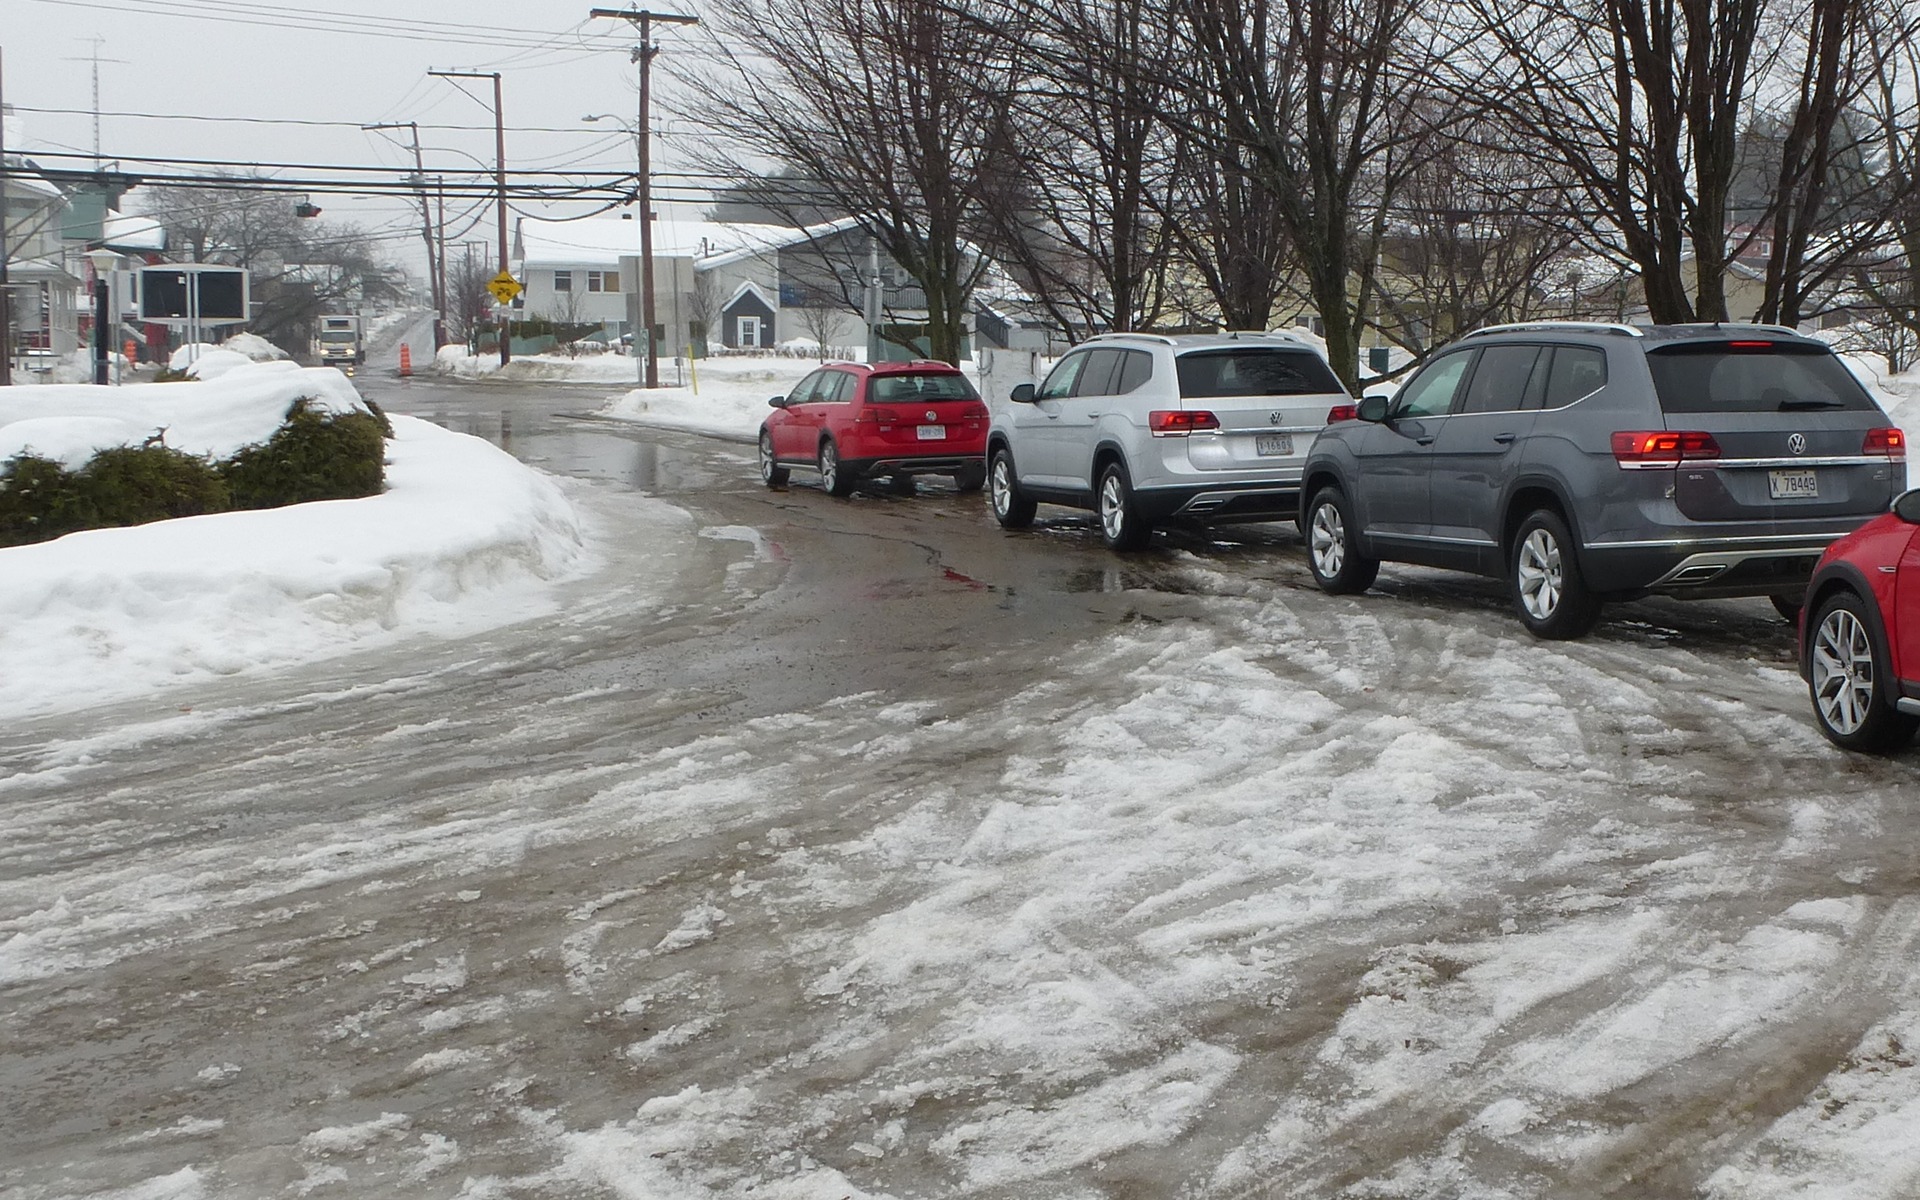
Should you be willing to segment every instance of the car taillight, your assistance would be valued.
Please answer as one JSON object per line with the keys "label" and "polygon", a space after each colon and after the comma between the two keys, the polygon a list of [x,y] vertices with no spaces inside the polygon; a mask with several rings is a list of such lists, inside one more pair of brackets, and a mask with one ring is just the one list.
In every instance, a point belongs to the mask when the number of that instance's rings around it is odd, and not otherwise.
{"label": "car taillight", "polygon": [[1331,424],[1343,421],[1357,419],[1357,405],[1335,405],[1329,409],[1326,420],[1327,424]]}
{"label": "car taillight", "polygon": [[1157,410],[1149,412],[1149,425],[1153,436],[1160,437],[1186,436],[1192,432],[1219,430],[1220,424],[1214,413],[1202,410]]}
{"label": "car taillight", "polygon": [[1862,449],[1862,454],[1883,454],[1891,460],[1904,461],[1906,454],[1905,436],[1900,428],[1874,428],[1867,432]]}
{"label": "car taillight", "polygon": [[1623,431],[1613,433],[1611,441],[1612,453],[1620,465],[1677,463],[1683,461],[1720,458],[1721,450],[1712,434],[1699,431]]}

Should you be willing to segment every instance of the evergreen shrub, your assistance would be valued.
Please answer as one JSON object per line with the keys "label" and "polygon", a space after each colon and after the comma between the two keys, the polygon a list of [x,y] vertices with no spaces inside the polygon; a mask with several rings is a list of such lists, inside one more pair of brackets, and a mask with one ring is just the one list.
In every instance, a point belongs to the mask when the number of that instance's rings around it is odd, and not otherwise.
{"label": "evergreen shrub", "polygon": [[291,406],[282,425],[265,444],[244,447],[228,460],[216,461],[165,447],[157,435],[142,446],[103,449],[76,472],[42,457],[22,453],[0,464],[0,547],[44,541],[84,529],[136,525],[162,519],[244,509],[262,509],[315,500],[356,498],[378,494],[384,487],[385,439],[391,435],[391,423],[381,411],[327,414],[302,397]]}

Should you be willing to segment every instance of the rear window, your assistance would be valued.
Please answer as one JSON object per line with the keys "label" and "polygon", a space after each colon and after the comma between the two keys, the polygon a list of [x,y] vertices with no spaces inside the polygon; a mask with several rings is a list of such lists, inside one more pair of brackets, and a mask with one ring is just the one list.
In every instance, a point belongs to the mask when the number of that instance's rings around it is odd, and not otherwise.
{"label": "rear window", "polygon": [[1342,387],[1324,360],[1312,352],[1260,347],[1199,351],[1179,356],[1176,361],[1181,397],[1202,398],[1342,394]]}
{"label": "rear window", "polygon": [[1838,358],[1823,347],[1770,342],[1689,344],[1649,350],[1648,361],[1661,406],[1666,413],[1720,413],[1842,410],[1876,411],[1876,404]]}
{"label": "rear window", "polygon": [[977,394],[964,375],[957,373],[915,373],[911,374],[890,374],[872,377],[869,387],[869,397],[872,401],[911,403],[930,401],[977,399]]}

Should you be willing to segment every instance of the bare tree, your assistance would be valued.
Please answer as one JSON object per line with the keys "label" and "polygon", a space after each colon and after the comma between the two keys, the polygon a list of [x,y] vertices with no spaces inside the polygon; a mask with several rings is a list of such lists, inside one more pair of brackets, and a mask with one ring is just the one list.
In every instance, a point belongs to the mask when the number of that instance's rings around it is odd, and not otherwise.
{"label": "bare tree", "polygon": [[1074,338],[1099,329],[1132,330],[1156,324],[1166,307],[1166,273],[1176,229],[1166,216],[1177,169],[1179,135],[1165,115],[1176,94],[1160,65],[1169,36],[1166,7],[1143,0],[1056,0],[1046,5],[993,0],[979,14],[995,31],[1021,83],[1008,102],[999,135],[1007,169],[981,179],[988,246],[1029,288],[1052,320]]}
{"label": "bare tree", "polygon": [[950,7],[938,0],[723,0],[709,13],[709,25],[731,68],[682,76],[704,116],[729,128],[739,144],[723,170],[752,175],[751,160],[773,158],[798,177],[817,181],[816,206],[846,209],[923,291],[931,355],[954,363],[960,359],[970,294],[986,265],[969,240],[982,179],[1003,168],[993,153],[1005,88],[985,78],[999,57],[991,33],[980,21],[956,20]]}
{"label": "bare tree", "polygon": [[250,326],[255,333],[284,346],[306,347],[312,340],[318,316],[353,301],[401,300],[407,293],[401,270],[375,253],[376,241],[354,226],[297,217],[294,202],[283,192],[259,190],[238,177],[231,188],[155,187],[142,195],[142,210],[166,228],[170,244],[189,255],[189,261],[218,263],[247,268],[256,312]]}
{"label": "bare tree", "polygon": [[1575,241],[1574,233],[1535,203],[1544,183],[1536,164],[1502,146],[1497,125],[1483,119],[1458,122],[1430,144],[1430,151],[1407,172],[1379,245],[1371,325],[1390,341],[1412,354],[1415,364],[1439,344],[1477,326],[1532,318],[1546,301],[1544,279],[1551,265],[1563,259]]}
{"label": "bare tree", "polygon": [[[1388,205],[1426,135],[1415,101],[1430,74],[1425,61],[1439,51],[1439,35],[1416,0],[1176,0],[1187,38],[1166,56],[1179,67],[1188,95],[1187,113],[1218,115],[1218,122],[1195,122],[1195,134],[1214,133],[1218,140],[1202,169],[1219,164],[1244,165],[1294,252],[1307,294],[1321,315],[1331,365],[1349,388],[1357,384],[1359,337],[1374,292],[1375,249],[1386,228]],[[1264,326],[1268,313],[1229,313],[1230,322]]]}

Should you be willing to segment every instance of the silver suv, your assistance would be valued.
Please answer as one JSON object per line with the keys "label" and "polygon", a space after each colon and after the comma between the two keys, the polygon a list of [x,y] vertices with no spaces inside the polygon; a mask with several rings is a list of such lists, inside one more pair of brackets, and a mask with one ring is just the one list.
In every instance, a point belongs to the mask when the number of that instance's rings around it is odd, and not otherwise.
{"label": "silver suv", "polygon": [[1095,510],[1105,544],[1118,552],[1143,548],[1155,526],[1174,519],[1207,522],[1287,520],[1295,515],[1306,450],[1331,417],[1350,413],[1353,402],[1313,345],[1285,332],[1166,336],[1128,333],[1100,335],[1066,353],[1038,388],[1023,383],[994,411],[987,442],[989,495],[994,515],[1004,528],[1026,527],[1042,502]]}
{"label": "silver suv", "polygon": [[1427,363],[1392,399],[1370,395],[1357,406],[1356,419],[1329,425],[1310,448],[1301,518],[1312,574],[1329,593],[1364,592],[1384,560],[1458,569],[1505,579],[1518,616],[1543,638],[1577,638],[1593,627],[1603,602],[1661,593],[1679,598],[1769,596],[1784,615],[1796,614],[1816,562],[1830,543],[1886,509],[1906,485],[1905,439],[1827,345],[1784,328],[1733,324],[1638,327],[1561,322],[1498,327],[1471,333]]}

